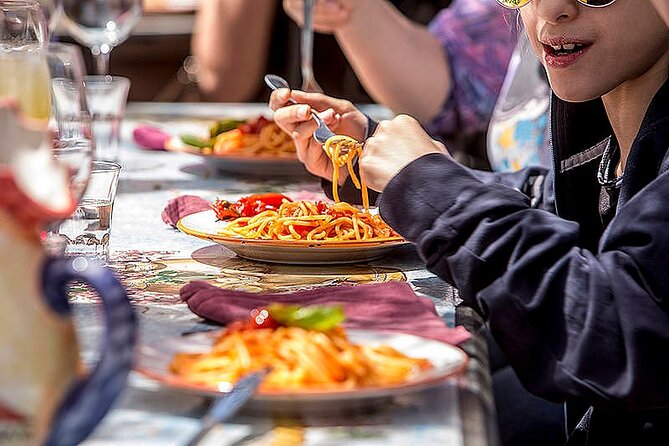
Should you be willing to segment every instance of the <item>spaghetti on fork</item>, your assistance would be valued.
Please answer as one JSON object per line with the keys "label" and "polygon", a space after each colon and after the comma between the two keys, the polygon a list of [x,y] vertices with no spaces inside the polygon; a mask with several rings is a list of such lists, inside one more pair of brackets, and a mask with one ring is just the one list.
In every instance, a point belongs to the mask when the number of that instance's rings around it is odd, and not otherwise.
{"label": "spaghetti on fork", "polygon": [[363,145],[353,138],[343,135],[335,135],[327,139],[323,147],[323,149],[332,161],[333,165],[332,188],[333,197],[335,202],[340,202],[338,191],[339,169],[345,165],[353,183],[357,189],[361,190],[363,207],[366,213],[369,211],[369,199],[367,187],[362,176],[358,179],[353,167],[353,163],[356,157],[358,157],[362,154]]}

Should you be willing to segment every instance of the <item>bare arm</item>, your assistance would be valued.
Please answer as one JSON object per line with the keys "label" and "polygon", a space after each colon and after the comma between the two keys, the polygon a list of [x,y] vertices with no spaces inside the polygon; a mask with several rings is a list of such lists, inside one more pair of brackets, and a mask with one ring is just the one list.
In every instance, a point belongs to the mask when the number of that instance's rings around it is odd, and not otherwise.
{"label": "bare arm", "polygon": [[199,77],[199,87],[206,100],[232,102],[242,102],[251,99],[261,84],[261,78],[265,68],[273,21],[276,11],[276,0],[203,0],[197,14],[192,45],[193,54],[197,57],[201,65]]}
{"label": "bare arm", "polygon": [[[422,122],[429,122],[438,113],[449,94],[452,86],[448,59],[439,40],[425,27],[409,20],[390,3],[384,0],[317,0],[314,15],[314,26],[316,30],[333,32],[361,82],[371,96],[377,101],[389,107],[398,113],[406,113],[416,117]],[[298,23],[302,22],[302,0],[284,0],[284,8]]]}
{"label": "bare arm", "polygon": [[427,28],[410,21],[388,2],[363,0],[351,16],[350,22],[336,31],[335,36],[363,85],[374,99],[388,106],[397,113],[406,113],[414,116],[422,122],[429,122],[436,116],[449,94],[452,85],[447,57],[440,42]]}

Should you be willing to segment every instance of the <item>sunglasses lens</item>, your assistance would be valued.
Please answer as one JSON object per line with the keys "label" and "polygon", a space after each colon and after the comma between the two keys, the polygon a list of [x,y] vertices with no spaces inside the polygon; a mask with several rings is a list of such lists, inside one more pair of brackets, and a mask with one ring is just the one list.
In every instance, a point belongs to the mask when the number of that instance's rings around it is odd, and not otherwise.
{"label": "sunglasses lens", "polygon": [[[497,0],[499,4],[509,9],[519,9],[527,4],[532,0]],[[582,4],[593,7],[602,7],[610,5],[616,1],[614,0],[577,0]]]}
{"label": "sunglasses lens", "polygon": [[510,9],[518,9],[524,6],[531,1],[529,0],[496,0],[504,7]]}
{"label": "sunglasses lens", "polygon": [[579,2],[583,4],[588,6],[599,7],[607,6],[613,3],[614,3],[615,0],[579,0]]}

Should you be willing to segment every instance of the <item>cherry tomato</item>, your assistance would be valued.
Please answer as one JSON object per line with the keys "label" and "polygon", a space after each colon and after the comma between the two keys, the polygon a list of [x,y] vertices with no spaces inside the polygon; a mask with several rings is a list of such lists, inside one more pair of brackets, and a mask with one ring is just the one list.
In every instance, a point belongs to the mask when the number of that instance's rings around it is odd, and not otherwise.
{"label": "cherry tomato", "polygon": [[278,193],[265,193],[263,194],[255,194],[244,197],[233,203],[223,200],[217,199],[212,206],[219,220],[228,220],[240,217],[251,217],[267,210],[274,210],[278,209],[285,199],[287,201],[292,201],[289,197]]}
{"label": "cherry tomato", "polygon": [[239,213],[236,209],[236,203],[231,203],[225,200],[216,199],[212,207],[216,215],[219,220],[228,220],[240,217]]}
{"label": "cherry tomato", "polygon": [[258,118],[253,120],[249,120],[246,122],[238,125],[237,128],[244,134],[258,134],[262,128],[266,126],[271,121],[263,116],[259,116]]}
{"label": "cherry tomato", "polygon": [[241,198],[235,203],[235,209],[241,216],[250,217],[266,210],[277,210],[284,200],[289,201],[293,201],[285,195],[278,193],[265,193],[263,194],[255,194]]}
{"label": "cherry tomato", "polygon": [[245,325],[245,329],[258,329],[269,328],[273,329],[278,327],[279,325],[270,315],[268,310],[265,308],[255,308],[251,310],[249,319]]}

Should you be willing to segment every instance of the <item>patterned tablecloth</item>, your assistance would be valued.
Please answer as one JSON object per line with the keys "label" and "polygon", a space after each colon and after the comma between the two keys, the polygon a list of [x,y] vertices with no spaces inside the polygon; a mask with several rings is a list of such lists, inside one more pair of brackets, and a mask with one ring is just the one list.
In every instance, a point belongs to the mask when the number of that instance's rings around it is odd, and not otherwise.
{"label": "patterned tablecloth", "polygon": [[[191,154],[140,150],[131,142],[130,133],[136,123],[154,123],[176,133],[206,127],[208,117],[249,116],[268,111],[264,105],[201,105],[131,104],[124,127],[124,142],[121,158],[124,167],[114,208],[111,239],[112,267],[123,282],[140,319],[140,342],[149,342],[212,328],[191,312],[178,298],[179,287],[193,280],[204,280],[218,286],[253,291],[288,291],[313,287],[397,280],[410,282],[417,292],[432,297],[439,313],[449,323],[455,323],[454,290],[426,270],[412,246],[406,246],[379,260],[353,265],[292,266],[257,262],[241,259],[221,246],[183,234],[163,223],[160,214],[168,200],[186,192],[212,200],[217,197],[233,200],[253,192],[278,191],[300,197],[317,197],[322,195],[319,182],[307,174],[281,178],[223,175],[200,157]],[[279,407],[251,407],[210,433],[201,444],[234,445],[405,445],[415,441],[425,445],[463,445],[496,444],[495,427],[483,340],[479,332],[481,324],[471,312],[458,310],[458,321],[474,332],[474,338],[462,346],[470,356],[468,373],[429,390],[388,398],[375,404],[343,402],[305,411],[285,410]],[[116,445],[183,445],[199,428],[200,419],[212,401],[208,398],[162,387],[138,374],[133,374],[128,388],[116,407],[86,442],[87,446]],[[97,298],[86,288],[74,285],[72,291],[79,337],[86,362],[94,362],[101,328],[91,321],[97,320]]]}

